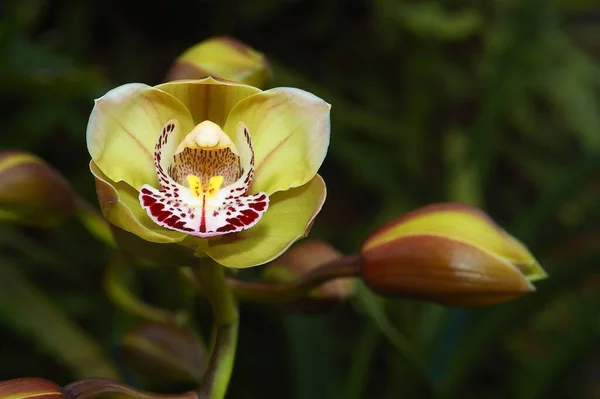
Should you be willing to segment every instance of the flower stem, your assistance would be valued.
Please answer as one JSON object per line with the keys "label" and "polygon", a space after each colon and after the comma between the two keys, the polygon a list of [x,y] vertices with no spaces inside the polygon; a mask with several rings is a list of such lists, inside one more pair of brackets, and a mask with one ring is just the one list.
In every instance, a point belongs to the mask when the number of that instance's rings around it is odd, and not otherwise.
{"label": "flower stem", "polygon": [[225,278],[225,272],[223,267],[212,262],[207,263],[195,269],[196,275],[202,286],[203,292],[213,308],[214,323],[211,352],[208,367],[198,390],[199,399],[224,399],[232,372],[237,345],[238,326],[238,315],[237,304],[233,293]]}
{"label": "flower stem", "polygon": [[[253,282],[243,281],[233,278],[227,278],[226,282],[238,301],[243,302],[280,303],[292,302],[306,297],[311,291],[327,281],[339,278],[348,278],[357,277],[360,272],[360,262],[358,256],[354,255],[340,258],[318,267],[294,280],[283,282],[275,282],[255,281]],[[193,275],[190,269],[183,270],[184,275],[190,283],[194,285],[201,295],[208,296],[207,289],[208,289],[198,275]]]}
{"label": "flower stem", "polygon": [[237,344],[237,339],[239,323],[237,319],[229,325],[214,325],[213,332],[211,354],[207,369],[200,386],[197,392],[200,399],[220,399],[224,398],[228,387],[234,363]]}
{"label": "flower stem", "polygon": [[294,280],[283,282],[249,282],[233,279],[228,279],[228,282],[239,301],[245,301],[275,303],[291,302],[302,298],[309,294],[311,291],[327,281],[339,278],[346,278],[359,276],[360,270],[359,256],[346,256],[318,267],[310,272],[305,274]]}

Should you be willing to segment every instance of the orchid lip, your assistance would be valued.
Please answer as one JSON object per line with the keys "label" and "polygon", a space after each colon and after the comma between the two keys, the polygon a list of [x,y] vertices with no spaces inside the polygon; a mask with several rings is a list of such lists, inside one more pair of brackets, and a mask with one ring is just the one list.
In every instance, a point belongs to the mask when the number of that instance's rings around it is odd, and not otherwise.
{"label": "orchid lip", "polygon": [[179,121],[170,119],[164,126],[155,146],[154,157],[155,168],[161,188],[158,190],[147,184],[141,187],[139,197],[140,203],[154,222],[163,227],[203,238],[242,231],[256,225],[269,206],[269,198],[265,192],[249,194],[248,191],[254,175],[254,152],[250,135],[246,126],[240,122],[237,127],[235,143],[226,135],[217,124],[206,120],[199,124],[178,143],[174,140],[181,135]]}

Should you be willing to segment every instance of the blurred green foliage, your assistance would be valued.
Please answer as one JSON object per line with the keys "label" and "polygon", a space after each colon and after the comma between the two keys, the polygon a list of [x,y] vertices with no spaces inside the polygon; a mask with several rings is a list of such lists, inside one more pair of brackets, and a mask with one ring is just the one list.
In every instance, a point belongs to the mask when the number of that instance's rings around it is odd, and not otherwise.
{"label": "blurred green foliage", "polygon": [[[437,201],[462,201],[481,207],[535,252],[552,278],[539,284],[538,292],[510,303],[476,311],[453,310],[411,301],[381,301],[360,290],[357,300],[323,316],[284,315],[251,305],[242,308],[239,352],[229,398],[294,398],[298,399],[434,397],[447,398],[600,398],[600,244],[600,6],[592,0],[496,0],[492,1],[378,0],[223,0],[151,2],[139,1],[5,0],[0,3],[0,116],[3,148],[19,148],[36,153],[58,168],[85,197],[95,202],[84,134],[93,99],[116,85],[133,81],[159,83],[177,55],[192,45],[212,35],[230,34],[268,55],[277,85],[296,86],[313,92],[333,104],[331,148],[321,172],[328,184],[329,199],[311,235],[328,240],[347,253],[355,252],[366,234],[380,223],[414,207]],[[40,376],[64,384],[82,376],[117,376],[144,388],[175,390],[187,387],[143,385],[123,369],[118,345],[125,331],[138,320],[114,307],[103,292],[103,275],[113,252],[89,236],[81,225],[74,221],[53,232],[10,226],[0,226],[0,380],[24,376]],[[166,308],[190,310],[202,330],[208,309],[178,288],[183,283],[173,271],[141,270],[135,281],[140,297]]]}

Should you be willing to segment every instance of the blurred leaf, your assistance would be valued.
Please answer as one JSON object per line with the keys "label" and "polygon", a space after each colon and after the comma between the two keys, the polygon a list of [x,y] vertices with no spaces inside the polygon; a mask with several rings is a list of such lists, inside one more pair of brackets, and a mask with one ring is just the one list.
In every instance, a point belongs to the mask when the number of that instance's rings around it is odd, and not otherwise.
{"label": "blurred leaf", "polygon": [[472,6],[468,6],[459,11],[445,11],[443,2],[435,1],[430,0],[412,4],[406,4],[400,7],[396,12],[398,20],[412,33],[418,36],[429,37],[441,40],[461,40],[473,35],[479,31],[483,24],[483,19],[477,10]]}
{"label": "blurred leaf", "polygon": [[555,341],[552,356],[540,362],[531,373],[527,373],[527,376],[521,375],[521,383],[515,384],[516,392],[513,397],[517,399],[538,399],[552,397],[555,391],[555,387],[562,382],[563,376],[570,371],[578,358],[588,354],[588,350],[597,339],[600,333],[600,320],[597,315],[600,308],[600,293],[596,292],[589,298],[580,298],[572,310],[575,323],[564,331]]}
{"label": "blurred leaf", "polygon": [[0,6],[0,42],[2,39],[2,27],[10,26],[16,34],[24,31],[30,31],[43,15],[43,12],[46,11],[47,4],[47,0],[5,0]]}
{"label": "blurred leaf", "polygon": [[474,206],[478,206],[483,203],[482,192],[482,188],[478,179],[478,174],[473,164],[467,161],[468,157],[468,141],[466,135],[457,128],[446,133],[444,142],[445,158],[447,173],[447,197],[450,201],[454,201],[469,204]]}
{"label": "blurred leaf", "polygon": [[542,225],[546,223],[557,210],[558,207],[570,198],[579,193],[578,189],[584,185],[586,181],[600,169],[600,154],[593,153],[581,157],[568,169],[548,182],[542,191],[540,198],[531,208],[517,219],[511,229],[508,230],[512,232],[523,241],[532,245],[537,233]]}
{"label": "blurred leaf", "polygon": [[376,325],[368,321],[363,327],[358,339],[358,344],[353,355],[348,376],[345,380],[347,382],[343,394],[340,398],[347,399],[358,399],[363,398],[370,373],[376,349],[381,340],[382,335]]}
{"label": "blurred leaf", "polygon": [[330,330],[328,317],[309,317],[297,315],[284,316],[284,321],[290,341],[293,365],[292,369],[294,373],[295,399],[327,399],[336,398],[341,389],[333,357],[334,338]]}
{"label": "blurred leaf", "polygon": [[9,260],[1,258],[0,267],[0,316],[3,320],[3,324],[28,337],[42,350],[47,352],[68,368],[76,378],[83,378],[93,376],[116,378],[117,374],[112,363],[105,355],[101,346],[90,337],[71,320],[41,291],[22,276]]}
{"label": "blurred leaf", "polygon": [[415,373],[414,378],[423,398],[432,398],[435,396],[430,383],[426,375],[424,361],[413,347],[417,346],[409,342],[393,324],[387,316],[384,306],[385,300],[376,296],[368,290],[362,282],[357,282],[356,287],[356,300],[357,304],[367,315],[380,331],[396,349],[410,367],[411,372]]}
{"label": "blurred leaf", "polygon": [[541,73],[537,78],[539,82],[541,91],[556,110],[555,119],[556,123],[563,124],[579,139],[585,149],[589,151],[600,149],[600,116],[598,112],[598,104],[600,100],[598,93],[600,86],[600,67],[588,56],[584,54],[572,45],[562,32],[549,31],[544,41],[545,53],[543,60],[549,64],[546,68],[540,69]]}
{"label": "blurred leaf", "polygon": [[76,198],[76,215],[85,228],[89,231],[91,235],[109,247],[115,247],[116,244],[108,222],[104,218],[99,211],[81,197]]}
{"label": "blurred leaf", "polygon": [[484,182],[498,155],[499,128],[501,117],[505,109],[509,107],[514,94],[515,87],[519,87],[519,83],[528,79],[528,73],[533,73],[526,68],[525,62],[529,53],[529,48],[534,46],[540,35],[540,27],[547,6],[543,0],[533,0],[520,3],[513,10],[505,11],[501,23],[488,32],[488,44],[483,66],[484,84],[484,90],[481,109],[470,131],[469,159],[474,162],[473,171],[477,172],[480,185]]}

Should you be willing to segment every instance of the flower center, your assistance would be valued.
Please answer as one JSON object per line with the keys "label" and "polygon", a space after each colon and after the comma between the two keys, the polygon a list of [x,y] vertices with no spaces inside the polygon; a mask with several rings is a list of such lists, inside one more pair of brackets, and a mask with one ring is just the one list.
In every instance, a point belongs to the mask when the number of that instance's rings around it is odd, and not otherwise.
{"label": "flower center", "polygon": [[222,187],[226,187],[238,180],[242,174],[242,169],[237,149],[235,145],[219,126],[210,121],[204,121],[195,127],[184,139],[179,145],[167,173],[178,183],[189,188],[194,195],[200,199],[204,198],[209,199],[214,197]]}
{"label": "flower center", "polygon": [[[249,190],[254,174],[254,154],[250,133],[243,123],[239,122],[236,130],[235,143],[214,122],[206,121],[199,124],[178,144],[172,139],[180,136],[180,123],[176,120],[170,120],[165,124],[155,145],[154,162],[160,189],[145,184],[140,189],[139,202],[154,222],[161,226],[203,238],[238,232],[254,226],[268,209],[269,197],[263,192],[250,194]],[[170,159],[166,159],[165,154],[175,154]]]}

